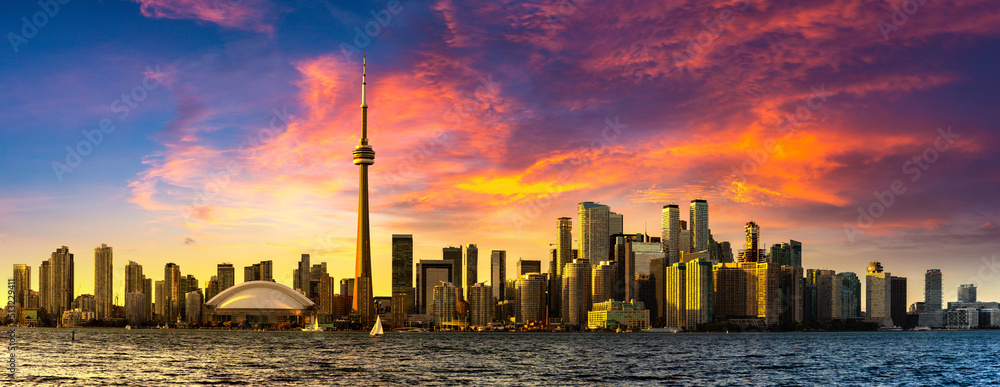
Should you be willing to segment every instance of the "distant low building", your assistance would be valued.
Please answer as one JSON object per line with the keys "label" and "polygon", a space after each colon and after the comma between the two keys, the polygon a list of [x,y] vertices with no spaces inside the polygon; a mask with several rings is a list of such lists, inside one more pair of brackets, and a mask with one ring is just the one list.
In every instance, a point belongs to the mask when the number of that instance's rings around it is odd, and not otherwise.
{"label": "distant low building", "polygon": [[649,311],[641,301],[635,301],[627,303],[619,301],[607,301],[593,304],[593,310],[588,313],[588,329],[613,329],[620,328],[624,329],[628,328],[633,329],[647,329],[650,325],[650,316]]}
{"label": "distant low building", "polygon": [[88,321],[96,318],[95,312],[91,311],[85,311],[78,309],[63,311],[61,322],[63,327],[77,327],[81,326]]}

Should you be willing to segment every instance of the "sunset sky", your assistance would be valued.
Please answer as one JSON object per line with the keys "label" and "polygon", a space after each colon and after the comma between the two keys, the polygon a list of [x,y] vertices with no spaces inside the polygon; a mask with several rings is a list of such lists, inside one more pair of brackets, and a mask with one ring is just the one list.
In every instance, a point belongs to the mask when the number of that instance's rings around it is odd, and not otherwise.
{"label": "sunset sky", "polygon": [[1000,301],[1000,99],[1000,9],[994,1],[764,1],[707,3],[698,1],[368,1],[358,2],[241,0],[50,1],[4,1],[0,11],[0,262],[9,277],[12,263],[30,264],[36,291],[38,265],[62,244],[75,254],[77,294],[93,292],[93,249],[104,242],[114,248],[116,293],[129,259],[143,265],[146,276],[161,281],[165,262],[174,262],[204,283],[222,261],[241,267],[273,259],[275,280],[290,286],[299,254],[311,253],[313,263],[325,261],[336,280],[354,275],[358,170],[350,155],[360,136],[361,52],[368,53],[369,138],[377,154],[370,175],[374,295],[390,295],[390,234],[414,234],[415,259],[440,259],[442,246],[478,243],[480,281],[489,279],[489,250],[507,249],[509,274],[518,258],[544,260],[556,236],[556,217],[574,217],[574,239],[578,235],[577,202],[597,201],[624,215],[625,231],[659,235],[660,209],[666,203],[679,203],[685,221],[690,199],[708,199],[714,238],[743,248],[743,223],[754,219],[767,246],[794,239],[804,243],[804,267],[864,273],[868,261],[879,260],[891,274],[908,277],[908,302],[923,301],[923,272],[934,267],[943,271],[945,301],[955,301],[959,283],[976,283],[981,300]]}

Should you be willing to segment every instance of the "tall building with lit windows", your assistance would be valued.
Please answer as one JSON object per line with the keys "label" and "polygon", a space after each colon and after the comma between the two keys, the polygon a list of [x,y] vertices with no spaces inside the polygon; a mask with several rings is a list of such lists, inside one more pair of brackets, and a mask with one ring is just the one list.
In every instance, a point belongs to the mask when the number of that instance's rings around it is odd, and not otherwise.
{"label": "tall building with lit windows", "polygon": [[751,221],[745,224],[746,248],[737,261],[741,262],[750,262],[754,263],[761,262],[759,251],[759,227],[755,222]]}
{"label": "tall building with lit windows", "polygon": [[664,285],[665,290],[664,309],[665,326],[669,327],[682,328],[687,326],[686,321],[687,314],[686,309],[686,296],[687,292],[686,279],[686,265],[683,263],[675,263],[665,268]]}
{"label": "tall building with lit windows", "polygon": [[687,329],[695,329],[700,324],[711,323],[713,320],[713,273],[712,262],[700,259],[696,259],[685,264],[685,294],[684,298],[685,314],[684,327]]}
{"label": "tall building with lit windows", "polygon": [[564,325],[577,326],[584,326],[587,322],[587,314],[590,310],[592,306],[591,275],[591,266],[588,260],[582,259],[578,259],[568,264],[564,267],[562,279],[562,320]]}
{"label": "tall building with lit windows", "polygon": [[[883,322],[891,319],[891,304],[892,296],[891,275],[883,270],[880,262],[872,262],[868,265],[866,277],[866,298],[867,318],[877,322]],[[888,323],[884,325],[893,325]]]}

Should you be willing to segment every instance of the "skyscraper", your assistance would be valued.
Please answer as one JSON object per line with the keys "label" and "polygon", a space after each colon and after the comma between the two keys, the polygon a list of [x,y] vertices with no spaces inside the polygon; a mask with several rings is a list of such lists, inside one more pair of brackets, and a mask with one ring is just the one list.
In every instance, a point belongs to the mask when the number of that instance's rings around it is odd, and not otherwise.
{"label": "skyscraper", "polygon": [[464,262],[465,264],[465,282],[466,298],[471,300],[471,287],[478,282],[478,247],[474,244],[466,245]]}
{"label": "skyscraper", "polygon": [[51,264],[51,260],[43,260],[39,267],[39,307],[45,310],[49,313],[53,313],[52,283],[51,274],[52,276]]}
{"label": "skyscraper", "polygon": [[31,289],[31,278],[30,267],[25,264],[13,264],[14,296],[14,302],[18,304],[23,308],[27,305],[26,300],[28,293]]}
{"label": "skyscraper", "polygon": [[171,323],[175,322],[181,314],[181,295],[183,291],[180,283],[181,278],[179,266],[173,263],[167,263],[165,266],[164,283],[163,312],[162,312],[166,322]]}
{"label": "skyscraper", "polygon": [[663,251],[668,252],[668,258],[667,265],[678,262],[680,258],[679,254],[680,248],[680,230],[679,207],[677,204],[668,204],[663,207],[661,214],[661,242],[663,246]]}
{"label": "skyscraper", "polygon": [[482,283],[477,283],[470,287],[469,306],[470,326],[485,326],[492,322],[493,302],[493,296],[491,287]]}
{"label": "skyscraper", "polygon": [[961,284],[958,289],[958,302],[967,303],[972,303],[977,302],[977,287],[973,284]]}
{"label": "skyscraper", "polygon": [[790,260],[789,265],[802,267],[802,243],[794,240],[790,240],[789,247],[790,245]]}
{"label": "skyscraper", "polygon": [[586,326],[588,314],[593,305],[592,301],[591,280],[591,268],[588,260],[584,259],[578,259],[566,265],[563,272],[562,281],[562,321],[564,325],[581,327]]}
{"label": "skyscraper", "polygon": [[113,300],[113,267],[112,248],[103,243],[100,247],[95,248],[95,288],[94,292],[96,304],[96,308],[95,313],[98,320],[106,319],[111,317],[112,304]]}
{"label": "skyscraper", "polygon": [[687,291],[686,282],[686,265],[683,263],[675,263],[665,268],[665,298],[663,307],[664,311],[665,326],[669,327],[682,328],[686,326],[686,295]]}
{"label": "skyscraper", "polygon": [[906,295],[907,291],[907,280],[905,277],[893,276],[892,275],[890,283],[891,288],[890,309],[890,314],[895,325],[907,329],[911,328],[908,324],[906,308],[908,304]]}
{"label": "skyscraper", "polygon": [[759,227],[755,222],[751,221],[746,223],[745,229],[746,241],[746,249],[739,259],[738,262],[752,262],[754,263],[761,262],[759,255]]}
{"label": "skyscraper", "polygon": [[707,201],[702,199],[696,199],[691,201],[690,208],[690,229],[691,233],[690,240],[691,252],[699,252],[709,250],[708,244],[710,235],[709,220],[709,211]]}
{"label": "skyscraper", "polygon": [[517,281],[518,297],[519,295],[518,309],[516,312],[516,321],[521,323],[538,322],[544,322],[546,317],[546,305],[545,300],[546,286],[545,275],[535,272],[528,274],[524,274],[519,277]]}
{"label": "skyscraper", "polygon": [[685,313],[684,327],[688,329],[696,329],[698,324],[712,323],[713,314],[713,270],[711,262],[700,259],[696,259],[685,264],[685,278],[684,282],[685,294],[684,299]]}
{"label": "skyscraper", "polygon": [[609,223],[610,207],[592,202],[580,202],[579,207],[580,230],[579,245],[580,258],[595,262],[609,259],[610,255],[610,228]]}
{"label": "skyscraper", "polygon": [[362,324],[366,326],[373,324],[375,319],[374,314],[373,287],[372,283],[369,220],[368,189],[368,167],[374,164],[375,151],[368,143],[367,129],[366,76],[366,65],[363,58],[362,100],[362,132],[360,143],[355,149],[353,153],[354,164],[360,166],[359,185],[359,206],[355,277],[356,277],[353,302],[353,310],[361,315]]}
{"label": "skyscraper", "polygon": [[414,300],[413,245],[413,238],[411,234],[392,234],[392,296],[394,301],[393,308],[394,314],[398,307],[404,313],[413,313],[415,298]]}
{"label": "skyscraper", "polygon": [[457,316],[456,305],[456,288],[449,282],[440,282],[432,288],[433,297],[429,307],[428,313],[433,315],[436,326],[441,327],[446,325],[450,325],[455,322]]}
{"label": "skyscraper", "polygon": [[453,263],[453,268],[452,277],[449,281],[456,287],[461,287],[463,283],[462,278],[463,267],[462,263],[463,257],[462,246],[456,247],[450,246],[442,249],[442,259]]}
{"label": "skyscraper", "polygon": [[217,277],[219,284],[219,292],[223,291],[235,285],[235,269],[232,263],[222,263],[217,265]]}
{"label": "skyscraper", "polygon": [[860,280],[856,274],[852,272],[843,272],[838,274],[841,279],[843,295],[843,311],[842,315],[846,318],[855,318],[861,316],[861,289]]}
{"label": "skyscraper", "polygon": [[143,292],[144,281],[145,277],[144,277],[141,265],[133,261],[130,261],[125,267],[125,293],[139,292]]}
{"label": "skyscraper", "polygon": [[891,320],[891,301],[892,299],[891,274],[884,272],[880,262],[872,262],[868,265],[866,277],[866,301],[867,315],[869,319],[879,322],[883,322],[887,320]]}
{"label": "skyscraper", "polygon": [[49,262],[49,273],[47,278],[49,287],[47,290],[50,308],[48,311],[52,316],[61,316],[64,311],[72,309],[72,303],[74,299],[74,258],[73,254],[69,253],[68,247],[63,246],[52,253]]}
{"label": "skyscraper", "polygon": [[925,303],[925,311],[932,313],[940,313],[942,308],[943,300],[942,274],[939,269],[928,269],[925,274],[925,287],[924,291]]}
{"label": "skyscraper", "polygon": [[504,285],[506,281],[506,251],[502,250],[493,250],[491,253],[491,282],[494,300],[498,302],[505,300],[505,287]]}
{"label": "skyscraper", "polygon": [[567,217],[562,217],[557,220],[558,239],[557,237],[557,261],[555,274],[562,276],[562,271],[565,265],[573,261],[572,236],[572,219]]}

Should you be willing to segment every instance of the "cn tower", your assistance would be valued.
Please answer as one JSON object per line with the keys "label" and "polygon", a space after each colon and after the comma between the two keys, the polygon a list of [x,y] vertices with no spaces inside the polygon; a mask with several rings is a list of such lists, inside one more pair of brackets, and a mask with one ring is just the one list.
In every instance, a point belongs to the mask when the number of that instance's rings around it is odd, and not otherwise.
{"label": "cn tower", "polygon": [[368,166],[374,164],[375,151],[368,143],[367,129],[366,76],[366,59],[363,58],[362,97],[362,132],[359,145],[355,149],[353,153],[353,164],[360,166],[359,191],[358,224],[355,283],[353,297],[353,311],[360,315],[362,325],[366,327],[374,323],[374,312],[371,270],[371,257],[369,221],[368,186]]}

